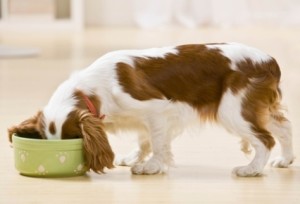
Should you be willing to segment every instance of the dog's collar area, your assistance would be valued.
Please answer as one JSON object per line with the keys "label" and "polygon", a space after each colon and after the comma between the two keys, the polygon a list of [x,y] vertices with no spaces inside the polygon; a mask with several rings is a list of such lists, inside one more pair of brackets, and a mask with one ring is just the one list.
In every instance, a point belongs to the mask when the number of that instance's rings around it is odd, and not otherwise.
{"label": "dog's collar area", "polygon": [[87,107],[90,112],[91,113],[96,117],[98,117],[103,120],[105,117],[105,115],[100,113],[98,115],[98,112],[96,108],[92,102],[89,98],[89,97],[84,94],[82,94],[84,101]]}

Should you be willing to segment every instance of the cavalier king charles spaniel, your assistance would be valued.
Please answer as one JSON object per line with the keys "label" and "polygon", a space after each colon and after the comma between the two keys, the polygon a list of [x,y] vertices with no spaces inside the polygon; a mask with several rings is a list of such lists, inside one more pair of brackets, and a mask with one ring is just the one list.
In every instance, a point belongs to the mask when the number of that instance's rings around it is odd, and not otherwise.
{"label": "cavalier king charles spaniel", "polygon": [[194,121],[200,122],[211,121],[221,124],[229,131],[241,138],[242,150],[247,154],[251,145],[255,151],[255,155],[253,159],[248,165],[234,168],[233,173],[238,176],[257,176],[261,175],[270,155],[270,151],[275,146],[275,137],[281,145],[282,154],[271,163],[273,167],[288,167],[293,161],[292,137],[290,123],[281,110],[281,92],[279,86],[281,73],[278,65],[274,58],[254,48],[235,43],[216,43],[214,44],[195,44],[140,50],[126,50],[111,52],[101,57],[87,68],[74,74],[57,88],[47,105],[33,117],[26,120],[20,124],[9,128],[10,141],[13,134],[23,137],[43,139],[63,139],[82,138],[87,167],[95,172],[100,173],[106,168],[114,168],[114,154],[110,146],[106,133],[124,129],[137,131],[139,148],[117,162],[120,165],[131,166],[132,174],[155,174],[165,172],[172,163],[171,141],[183,131],[190,124]]}

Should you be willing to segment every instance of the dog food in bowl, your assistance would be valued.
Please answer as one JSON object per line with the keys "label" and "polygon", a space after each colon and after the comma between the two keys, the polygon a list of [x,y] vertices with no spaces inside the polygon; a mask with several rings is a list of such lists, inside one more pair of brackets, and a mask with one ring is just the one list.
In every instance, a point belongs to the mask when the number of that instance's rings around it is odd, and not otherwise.
{"label": "dog food in bowl", "polygon": [[40,177],[54,177],[77,176],[82,175],[86,173],[87,169],[85,165],[84,157],[82,147],[82,139],[58,140],[51,140],[31,139],[20,137],[13,135],[13,141],[15,164],[16,169],[23,175],[27,176]]}

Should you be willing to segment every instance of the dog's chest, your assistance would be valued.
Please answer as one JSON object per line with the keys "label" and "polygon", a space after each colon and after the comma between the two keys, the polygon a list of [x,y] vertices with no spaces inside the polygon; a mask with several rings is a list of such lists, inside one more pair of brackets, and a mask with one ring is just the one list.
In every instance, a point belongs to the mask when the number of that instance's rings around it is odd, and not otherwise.
{"label": "dog's chest", "polygon": [[176,103],[169,103],[168,105],[164,105],[158,109],[156,108],[160,106],[157,106],[149,111],[141,112],[138,114],[134,111],[132,112],[136,114],[119,114],[106,116],[103,122],[107,131],[114,133],[121,130],[140,131],[144,131],[149,132],[152,126],[159,126],[163,125],[167,128],[173,129],[179,132],[184,129],[184,128],[199,122],[200,117],[198,113],[190,106],[187,104],[178,102]]}
{"label": "dog's chest", "polygon": [[105,127],[105,130],[112,133],[115,133],[121,130],[139,130],[147,128],[145,126],[145,125],[140,118],[135,117],[123,116],[109,116],[105,118],[103,122]]}

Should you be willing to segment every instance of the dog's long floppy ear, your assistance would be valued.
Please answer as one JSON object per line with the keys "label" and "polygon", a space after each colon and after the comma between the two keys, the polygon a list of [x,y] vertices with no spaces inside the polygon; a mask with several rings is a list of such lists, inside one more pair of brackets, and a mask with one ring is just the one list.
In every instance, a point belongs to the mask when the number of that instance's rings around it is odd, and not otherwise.
{"label": "dog's long floppy ear", "polygon": [[14,126],[13,126],[10,128],[8,130],[9,141],[12,142],[12,138],[13,134],[15,134],[20,137],[30,138],[35,139],[45,139],[42,128],[43,128],[44,125],[43,120],[43,115],[41,111],[39,111],[36,115],[24,121],[18,125]]}
{"label": "dog's long floppy ear", "polygon": [[106,134],[103,129],[103,124],[100,118],[95,117],[90,113],[82,110],[79,114],[79,119],[81,132],[83,139],[84,150],[86,162],[87,167],[97,173],[103,173],[103,169],[106,167],[110,169],[110,168],[114,168],[113,162],[114,160],[114,154],[109,144]]}

